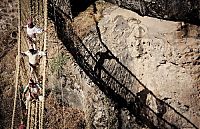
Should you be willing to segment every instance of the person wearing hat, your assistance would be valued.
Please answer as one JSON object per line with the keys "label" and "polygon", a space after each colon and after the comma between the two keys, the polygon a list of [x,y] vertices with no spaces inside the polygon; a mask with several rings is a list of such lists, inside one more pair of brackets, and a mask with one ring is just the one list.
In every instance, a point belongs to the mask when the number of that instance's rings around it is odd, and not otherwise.
{"label": "person wearing hat", "polygon": [[35,79],[37,79],[36,74],[36,66],[40,63],[38,63],[40,58],[43,56],[46,56],[46,52],[42,51],[40,51],[33,49],[29,49],[28,51],[24,52],[21,53],[22,56],[28,56],[29,60],[30,70],[30,76],[31,78],[34,72],[35,74]]}

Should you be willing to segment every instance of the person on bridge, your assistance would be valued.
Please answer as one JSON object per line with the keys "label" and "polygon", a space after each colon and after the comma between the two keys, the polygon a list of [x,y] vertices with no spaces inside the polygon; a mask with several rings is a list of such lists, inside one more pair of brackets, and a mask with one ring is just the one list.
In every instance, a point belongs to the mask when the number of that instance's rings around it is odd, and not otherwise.
{"label": "person on bridge", "polygon": [[35,74],[35,76],[34,76],[36,80],[37,80],[37,75],[36,68],[39,63],[38,63],[40,58],[43,56],[46,56],[46,52],[37,50],[35,49],[29,49],[28,51],[24,52],[21,53],[22,56],[28,56],[29,60],[30,70],[30,77],[32,77],[34,72]]}
{"label": "person on bridge", "polygon": [[31,80],[30,78],[29,83],[24,89],[22,97],[23,95],[23,98],[26,97],[26,109],[28,109],[28,102],[33,100],[37,100],[42,101],[43,100],[43,96],[40,95],[42,89],[39,84],[34,82],[32,78]]}
{"label": "person on bridge", "polygon": [[26,129],[26,127],[23,121],[21,121],[21,122],[18,129]]}
{"label": "person on bridge", "polygon": [[41,28],[34,25],[32,18],[30,18],[29,20],[28,18],[27,25],[23,26],[23,28],[27,28],[26,32],[27,30],[27,36],[29,43],[30,47],[29,45],[29,48],[34,48],[35,50],[36,45],[35,47],[36,38],[36,34],[39,34],[45,31]]}

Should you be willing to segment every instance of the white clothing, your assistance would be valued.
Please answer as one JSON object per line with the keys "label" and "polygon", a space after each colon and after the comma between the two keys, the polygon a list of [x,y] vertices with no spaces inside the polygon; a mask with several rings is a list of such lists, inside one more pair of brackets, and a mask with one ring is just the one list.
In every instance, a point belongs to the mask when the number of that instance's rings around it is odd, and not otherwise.
{"label": "white clothing", "polygon": [[44,99],[45,98],[41,95],[38,97],[40,99],[38,100],[42,102]]}
{"label": "white clothing", "polygon": [[34,35],[35,34],[44,32],[43,31],[43,29],[35,26],[33,28],[29,28],[27,24],[26,26],[27,28],[27,33],[29,37],[34,38],[35,38]]}
{"label": "white clothing", "polygon": [[29,57],[29,63],[33,65],[37,65],[36,64],[38,60],[38,56],[45,56],[46,55],[45,52],[41,51],[37,51],[37,53],[33,54],[32,55],[30,51],[27,51],[23,53]]}

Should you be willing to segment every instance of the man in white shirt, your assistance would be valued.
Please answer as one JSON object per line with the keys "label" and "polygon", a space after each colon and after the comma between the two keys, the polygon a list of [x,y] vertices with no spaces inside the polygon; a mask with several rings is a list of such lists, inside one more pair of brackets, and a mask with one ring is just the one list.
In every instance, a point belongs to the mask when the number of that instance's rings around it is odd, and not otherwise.
{"label": "man in white shirt", "polygon": [[32,40],[36,41],[36,34],[42,33],[43,31],[43,29],[38,27],[34,25],[32,21],[30,20],[27,24],[26,26],[27,30],[27,34]]}
{"label": "man in white shirt", "polygon": [[20,53],[23,55],[21,56],[28,56],[29,60],[30,70],[30,77],[32,77],[34,71],[35,75],[35,77],[37,81],[36,72],[36,67],[39,63],[39,58],[40,60],[41,56],[46,56],[46,53],[44,51],[40,51],[33,49],[29,49],[28,51]]}
{"label": "man in white shirt", "polygon": [[27,28],[26,32],[27,30],[27,36],[29,43],[29,45],[32,46],[28,48],[34,48],[35,50],[35,43],[33,42],[36,42],[36,34],[39,34],[43,32],[43,29],[38,27],[34,25],[32,19],[31,18],[27,21],[27,25],[24,26],[24,28]]}

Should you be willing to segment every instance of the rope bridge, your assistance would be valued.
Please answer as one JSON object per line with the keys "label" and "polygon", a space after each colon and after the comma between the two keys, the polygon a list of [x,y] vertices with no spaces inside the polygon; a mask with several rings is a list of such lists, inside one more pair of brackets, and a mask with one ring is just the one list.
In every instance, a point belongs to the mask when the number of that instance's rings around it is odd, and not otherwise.
{"label": "rope bridge", "polygon": [[[32,18],[34,23],[44,29],[44,30],[47,30],[47,0],[18,0],[18,50],[16,58],[16,66],[15,91],[13,113],[12,118],[11,129],[12,129],[16,128],[17,124],[17,120],[20,117],[16,115],[18,101],[22,101],[21,97],[20,92],[21,87],[20,84],[27,85],[27,83],[29,79],[29,72],[28,67],[27,60],[21,58],[21,53],[22,51],[26,51],[30,48],[28,48],[27,36],[26,32],[22,30],[22,26],[26,25],[26,23],[27,19]],[[43,129],[44,127],[44,110],[45,98],[42,102],[38,102],[38,101],[35,102],[29,101],[28,106],[28,114],[24,116],[22,111],[21,111],[20,116],[22,120],[26,117],[27,124],[26,125],[26,129]],[[45,89],[46,73],[45,75],[46,67],[46,57],[44,56],[41,61],[40,63],[41,65],[39,70],[38,71],[39,75],[42,75],[42,95],[44,99],[45,97]],[[37,39],[36,47],[40,50],[46,51],[47,49],[46,45],[47,43],[47,33],[48,32],[44,31],[44,33],[39,36],[38,34]],[[21,109],[22,110],[22,106]]]}

